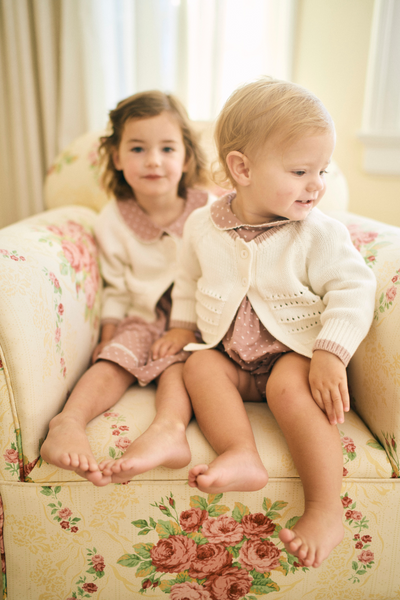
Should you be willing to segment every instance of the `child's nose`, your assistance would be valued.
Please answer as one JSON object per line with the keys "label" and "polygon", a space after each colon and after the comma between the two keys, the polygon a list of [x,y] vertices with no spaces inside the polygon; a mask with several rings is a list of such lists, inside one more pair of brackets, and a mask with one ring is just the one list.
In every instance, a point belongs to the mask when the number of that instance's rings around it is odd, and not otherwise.
{"label": "child's nose", "polygon": [[307,191],[310,193],[314,193],[316,194],[323,190],[325,186],[324,178],[320,175],[317,176],[312,178],[308,183],[307,187]]}
{"label": "child's nose", "polygon": [[147,161],[146,161],[149,166],[158,165],[161,163],[160,154],[158,150],[154,149],[155,150],[150,150],[147,154]]}

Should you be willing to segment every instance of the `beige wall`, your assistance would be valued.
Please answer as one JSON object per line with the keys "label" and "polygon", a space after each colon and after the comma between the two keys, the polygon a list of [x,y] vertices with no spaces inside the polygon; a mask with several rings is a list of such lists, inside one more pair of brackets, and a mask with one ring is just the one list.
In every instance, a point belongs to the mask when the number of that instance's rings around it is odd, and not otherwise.
{"label": "beige wall", "polygon": [[321,98],[335,120],[338,138],[334,157],[347,178],[350,196],[350,211],[395,225],[400,226],[400,177],[368,175],[363,169],[363,146],[356,136],[361,127],[369,44],[374,0],[299,0],[293,80],[311,90]]}

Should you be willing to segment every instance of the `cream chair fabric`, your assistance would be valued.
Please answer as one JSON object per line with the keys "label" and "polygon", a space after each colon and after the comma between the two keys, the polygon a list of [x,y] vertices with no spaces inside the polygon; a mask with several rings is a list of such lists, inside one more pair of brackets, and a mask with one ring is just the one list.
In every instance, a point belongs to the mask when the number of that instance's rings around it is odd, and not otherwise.
{"label": "cream chair fabric", "polygon": [[[349,365],[352,408],[340,430],[343,448],[343,481],[342,496],[345,539],[318,570],[304,568],[285,551],[277,536],[280,527],[293,525],[303,509],[302,487],[284,438],[266,404],[250,403],[246,405],[261,456],[269,472],[270,482],[260,492],[206,495],[187,486],[187,469],[173,470],[161,467],[134,479],[131,483],[97,488],[74,474],[45,463],[39,458],[39,449],[51,417],[59,412],[74,385],[87,366],[98,335],[102,286],[97,264],[97,253],[92,235],[96,209],[106,200],[99,186],[94,138],[92,133],[59,158],[47,181],[47,203],[52,209],[0,231],[0,438],[1,550],[3,562],[3,597],[12,600],[69,600],[76,598],[125,600],[142,597],[178,600],[255,600],[271,594],[277,600],[394,600],[400,597],[400,491],[399,466],[400,413],[399,400],[400,366],[400,307],[398,297],[400,282],[400,229],[340,211],[334,215],[348,225],[354,243],[378,278],[374,325]],[[127,445],[145,430],[155,414],[154,387],[131,387],[118,403],[88,424],[87,433],[97,459],[121,455]],[[215,455],[193,419],[187,430],[192,453],[192,464],[211,461]],[[339,170],[336,174],[343,193],[346,188]],[[63,206],[70,197],[77,206]]]}

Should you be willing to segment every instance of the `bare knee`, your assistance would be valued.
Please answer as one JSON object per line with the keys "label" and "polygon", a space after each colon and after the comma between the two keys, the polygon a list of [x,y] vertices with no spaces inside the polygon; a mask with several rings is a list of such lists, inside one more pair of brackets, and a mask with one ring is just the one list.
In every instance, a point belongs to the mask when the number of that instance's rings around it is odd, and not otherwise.
{"label": "bare knee", "polygon": [[227,356],[217,350],[203,350],[193,353],[188,359],[185,364],[184,371],[184,380],[186,385],[193,383],[198,384],[199,381],[206,381],[210,382],[210,377],[214,380],[228,377],[237,387],[238,383],[237,368]]}
{"label": "bare knee", "polygon": [[208,373],[213,361],[213,356],[218,352],[211,350],[204,350],[192,353],[185,363],[183,371],[183,375],[185,383],[187,384],[203,376]]}
{"label": "bare knee", "polygon": [[276,364],[267,383],[266,392],[267,401],[272,411],[284,407],[287,411],[291,408],[300,409],[304,401],[304,395],[311,396],[308,378],[310,360],[295,353],[290,353],[279,360]]}
{"label": "bare knee", "polygon": [[100,360],[91,367],[91,370],[96,370],[99,378],[105,386],[114,385],[117,381],[129,385],[137,379],[125,369],[116,363],[106,360]]}

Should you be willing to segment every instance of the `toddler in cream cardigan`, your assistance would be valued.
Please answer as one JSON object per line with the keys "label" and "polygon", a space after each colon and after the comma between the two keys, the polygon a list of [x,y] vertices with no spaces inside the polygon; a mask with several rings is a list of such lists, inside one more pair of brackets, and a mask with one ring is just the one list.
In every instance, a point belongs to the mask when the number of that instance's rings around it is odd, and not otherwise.
{"label": "toddler in cream cardigan", "polygon": [[199,426],[219,456],[210,465],[196,465],[189,473],[189,484],[207,493],[230,491],[255,491],[267,485],[268,475],[258,453],[243,401],[261,401],[265,399],[283,432],[304,487],[305,512],[293,529],[282,529],[279,535],[287,550],[298,557],[305,566],[318,567],[343,537],[342,508],[340,497],[343,464],[341,444],[337,424],[342,423],[350,405],[345,367],[372,324],[376,283],[374,276],[352,244],[346,227],[315,208],[325,192],[325,177],[335,145],[335,131],[332,119],[321,102],[311,92],[291,83],[264,78],[240,88],[228,99],[217,121],[215,136],[222,173],[236,191],[194,212],[186,222],[180,264],[174,288],[170,331],[157,342],[159,352],[163,354],[174,335],[199,327],[204,344],[192,343],[184,348],[193,352],[184,366],[184,379]]}

